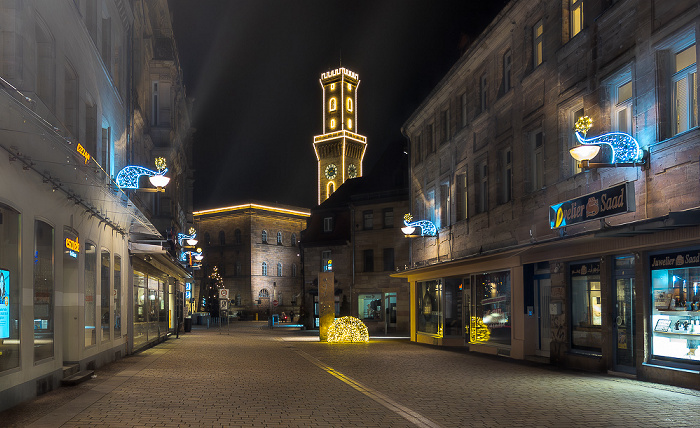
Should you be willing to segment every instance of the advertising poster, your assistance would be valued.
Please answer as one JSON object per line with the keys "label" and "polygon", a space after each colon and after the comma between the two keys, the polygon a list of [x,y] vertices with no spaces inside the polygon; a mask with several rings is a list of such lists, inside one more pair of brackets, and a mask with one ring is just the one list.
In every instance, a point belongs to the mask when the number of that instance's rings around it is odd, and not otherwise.
{"label": "advertising poster", "polygon": [[10,334],[10,312],[9,308],[10,300],[10,272],[6,270],[0,269],[0,339],[9,338]]}

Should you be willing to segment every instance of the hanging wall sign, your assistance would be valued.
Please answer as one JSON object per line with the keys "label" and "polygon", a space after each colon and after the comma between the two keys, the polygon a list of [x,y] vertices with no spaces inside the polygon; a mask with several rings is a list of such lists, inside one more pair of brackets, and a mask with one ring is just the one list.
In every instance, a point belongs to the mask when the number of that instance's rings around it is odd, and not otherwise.
{"label": "hanging wall sign", "polygon": [[567,226],[591,220],[599,219],[611,216],[635,211],[636,208],[634,194],[634,183],[630,182],[626,182],[619,185],[597,192],[586,195],[550,206],[549,213],[550,227],[553,229]]}

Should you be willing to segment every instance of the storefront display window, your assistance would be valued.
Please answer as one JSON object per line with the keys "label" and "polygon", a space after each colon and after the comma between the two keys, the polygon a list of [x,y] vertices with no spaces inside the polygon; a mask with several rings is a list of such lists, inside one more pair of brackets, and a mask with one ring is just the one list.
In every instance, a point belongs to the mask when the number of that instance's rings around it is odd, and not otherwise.
{"label": "storefront display window", "polygon": [[600,262],[570,264],[571,298],[571,333],[572,349],[600,352],[602,345],[602,334],[601,330],[602,312],[600,270]]}
{"label": "storefront display window", "polygon": [[437,335],[442,333],[442,324],[441,326],[442,314],[441,304],[442,296],[442,285],[441,280],[434,280],[417,283],[417,331]]}
{"label": "storefront display window", "polygon": [[382,293],[373,293],[371,294],[358,294],[358,312],[360,319],[367,321],[379,321],[383,319],[382,312]]}
{"label": "storefront display window", "polygon": [[35,221],[34,236],[35,241],[34,250],[34,267],[33,271],[34,301],[33,329],[34,333],[34,362],[47,358],[53,357],[54,353],[54,247],[54,228],[48,224],[39,220]]}
{"label": "storefront display window", "polygon": [[96,281],[97,255],[95,246],[89,242],[85,244],[85,272],[84,313],[85,337],[85,347],[96,345]]}
{"label": "storefront display window", "polygon": [[683,362],[700,363],[700,352],[698,348],[700,344],[700,250],[692,250],[654,255],[650,257],[652,291],[652,317],[650,325],[652,329],[652,355],[657,358],[676,360]]}
{"label": "storefront display window", "polygon": [[462,298],[463,282],[461,278],[448,278],[445,280],[444,291],[443,289],[445,299],[444,308],[444,327],[443,332],[444,336],[462,336]]}
{"label": "storefront display window", "polygon": [[147,312],[146,289],[146,276],[142,272],[134,271],[133,279],[134,287],[134,335],[133,339],[134,347],[138,348],[147,341],[147,334],[146,330],[147,326]]}
{"label": "storefront display window", "polygon": [[469,325],[471,343],[482,343],[511,345],[511,294],[510,271],[502,271],[475,275],[473,279],[474,291],[474,300],[473,315]]}
{"label": "storefront display window", "polygon": [[101,304],[100,308],[101,316],[101,338],[102,342],[110,340],[110,329],[111,319],[110,303],[111,289],[110,285],[111,271],[110,254],[108,251],[103,249],[101,252]]}
{"label": "storefront display window", "polygon": [[20,214],[4,205],[0,205],[0,372],[19,367],[20,357],[20,322],[19,257],[19,234]]}
{"label": "storefront display window", "polygon": [[122,293],[121,282],[121,257],[115,254],[114,259],[114,293],[113,291],[114,299],[114,338],[121,338],[121,297]]}

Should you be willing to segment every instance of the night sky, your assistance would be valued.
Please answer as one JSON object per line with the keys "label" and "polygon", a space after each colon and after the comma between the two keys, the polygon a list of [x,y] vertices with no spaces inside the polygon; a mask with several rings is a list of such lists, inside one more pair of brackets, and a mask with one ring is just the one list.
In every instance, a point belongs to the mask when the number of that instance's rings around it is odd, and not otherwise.
{"label": "night sky", "polygon": [[459,57],[462,35],[479,35],[506,2],[502,0],[364,0],[349,2],[330,0],[170,0],[175,34],[188,97],[195,99],[194,128],[195,210],[211,208],[252,201],[286,204],[310,208],[316,205],[317,165],[312,145],[313,137],[322,133],[321,88],[319,81],[321,73],[342,66],[359,74],[357,133],[367,136],[368,146],[364,162],[365,172],[372,168],[388,144],[406,144],[399,129]]}

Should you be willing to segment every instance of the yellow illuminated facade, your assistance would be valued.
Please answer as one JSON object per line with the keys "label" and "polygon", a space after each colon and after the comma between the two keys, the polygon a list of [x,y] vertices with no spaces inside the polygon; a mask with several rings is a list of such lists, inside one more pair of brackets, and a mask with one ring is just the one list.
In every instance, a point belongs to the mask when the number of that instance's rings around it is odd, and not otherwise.
{"label": "yellow illuminated facade", "polygon": [[369,341],[368,329],[362,321],[354,317],[347,316],[335,319],[329,328],[327,334],[327,343],[363,343]]}
{"label": "yellow illuminated facade", "polygon": [[342,67],[328,72],[322,73],[320,81],[323,91],[323,134],[315,137],[313,144],[318,163],[318,204],[322,203],[341,185],[348,179],[362,176],[362,163],[366,149],[366,137],[355,133],[357,126],[357,88],[360,82],[359,76],[355,73]]}

